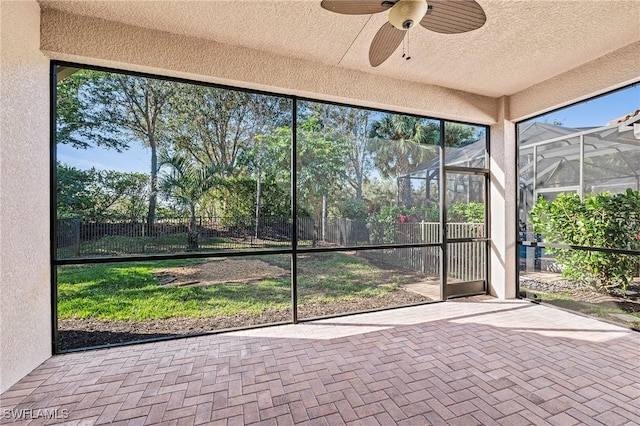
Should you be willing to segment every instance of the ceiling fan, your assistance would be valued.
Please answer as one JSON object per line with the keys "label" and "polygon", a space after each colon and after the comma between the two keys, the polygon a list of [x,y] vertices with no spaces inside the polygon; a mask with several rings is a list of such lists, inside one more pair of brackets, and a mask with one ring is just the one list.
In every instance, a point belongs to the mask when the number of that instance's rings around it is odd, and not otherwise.
{"label": "ceiling fan", "polygon": [[402,42],[405,36],[406,31],[410,29],[417,23],[429,30],[445,34],[452,34],[468,32],[482,27],[487,19],[481,6],[474,0],[322,0],[321,7],[332,12],[351,15],[370,14],[389,11],[388,20],[378,31],[372,41],[369,51],[369,60],[372,67],[376,67],[388,59]]}

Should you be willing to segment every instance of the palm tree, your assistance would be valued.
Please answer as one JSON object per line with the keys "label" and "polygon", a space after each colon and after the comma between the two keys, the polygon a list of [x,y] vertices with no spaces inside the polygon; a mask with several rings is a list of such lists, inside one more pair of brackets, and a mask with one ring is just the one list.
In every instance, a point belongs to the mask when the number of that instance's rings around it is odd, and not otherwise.
{"label": "palm tree", "polygon": [[375,162],[383,177],[398,177],[398,186],[399,202],[407,206],[411,204],[411,187],[409,179],[404,176],[417,166],[434,158],[438,155],[438,148],[440,133],[438,124],[420,118],[395,114],[385,114],[380,120],[373,123],[370,134],[371,140],[369,147]]}
{"label": "palm tree", "polygon": [[169,172],[162,175],[160,182],[160,189],[164,196],[173,200],[178,204],[184,207],[187,207],[190,213],[190,218],[188,230],[187,250],[197,250],[199,233],[196,221],[196,212],[197,208],[205,194],[212,189],[218,180],[216,167],[212,165],[208,167],[198,164],[192,162],[184,156],[179,154],[162,156],[161,167],[166,165],[170,167]]}

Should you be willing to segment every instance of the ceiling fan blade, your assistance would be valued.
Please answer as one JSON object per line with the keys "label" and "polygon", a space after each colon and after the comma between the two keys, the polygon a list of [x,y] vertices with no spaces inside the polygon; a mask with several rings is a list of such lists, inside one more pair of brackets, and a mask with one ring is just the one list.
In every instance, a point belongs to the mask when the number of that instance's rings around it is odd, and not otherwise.
{"label": "ceiling fan blade", "polygon": [[428,0],[429,11],[420,22],[422,26],[432,31],[445,34],[452,34],[468,32],[482,27],[486,21],[486,16],[481,6],[474,0]]}
{"label": "ceiling fan blade", "polygon": [[369,52],[369,60],[372,67],[376,67],[384,62],[395,51],[402,41],[407,31],[399,30],[388,22],[386,22],[378,31],[372,41]]}
{"label": "ceiling fan blade", "polygon": [[373,14],[387,10],[391,7],[387,5],[384,5],[381,0],[322,0],[321,7],[329,11],[337,13],[353,15],[366,14]]}

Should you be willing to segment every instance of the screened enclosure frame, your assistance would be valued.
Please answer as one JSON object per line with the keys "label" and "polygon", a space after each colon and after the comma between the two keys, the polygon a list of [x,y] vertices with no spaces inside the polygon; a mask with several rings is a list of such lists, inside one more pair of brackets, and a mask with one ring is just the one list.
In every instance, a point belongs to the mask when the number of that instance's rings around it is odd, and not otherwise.
{"label": "screened enclosure frame", "polygon": [[[635,179],[635,190],[640,189],[640,170],[634,169],[623,154],[627,150],[623,150],[618,146],[613,146],[603,149],[595,146],[593,142],[584,140],[588,137],[594,136],[600,141],[618,145],[629,144],[628,151],[635,150],[640,143],[635,137],[631,136],[632,130],[628,129],[621,131],[621,127],[628,127],[622,123],[577,132],[533,143],[520,145],[518,149],[523,150],[532,149],[533,160],[530,166],[533,170],[533,176],[530,183],[534,193],[570,191],[576,191],[582,199],[584,195],[585,181],[585,172],[584,167],[586,158],[596,158],[612,153],[620,154],[620,158],[631,169],[631,173],[614,176],[617,179],[631,178]],[[578,170],[573,170],[578,173],[579,179],[577,185],[572,185],[538,188],[539,174],[538,157],[545,158],[545,156],[559,159],[557,163],[542,171],[543,175],[548,175],[547,180],[551,178],[562,163],[578,160]],[[574,150],[567,148],[561,148],[545,150],[540,154],[540,148],[559,142],[565,142],[578,137],[579,149],[577,155],[573,153]],[[620,173],[618,169],[611,169],[599,163],[599,168],[615,173]],[[617,135],[619,139],[614,141],[602,138],[608,136]],[[625,184],[612,184],[611,186],[619,186]],[[591,151],[584,149],[591,146]],[[526,187],[528,181],[522,182]],[[605,135],[600,135],[601,131]]]}
{"label": "screened enclosure frame", "polygon": [[[547,194],[574,193],[584,200],[589,182],[594,184],[591,189],[598,193],[621,188],[630,188],[640,192],[640,166],[634,166],[624,154],[628,152],[640,153],[640,140],[633,135],[632,121],[640,122],[640,116],[629,117],[625,120],[620,119],[603,126],[586,128],[582,130],[553,125],[543,122],[533,122],[537,118],[624,90],[637,87],[640,82],[634,82],[623,87],[549,111],[516,123],[516,134],[515,155],[517,168],[516,203],[518,210],[515,226],[517,247],[565,249],[613,254],[640,256],[640,250],[619,248],[583,246],[539,241],[535,234],[528,230],[527,218],[529,210],[540,196]],[[603,161],[593,168],[613,174],[609,179],[603,178],[601,183],[598,179],[592,178],[592,183],[585,179],[585,160],[617,154],[621,162],[630,169],[625,173],[618,168],[611,168]],[[565,163],[574,173],[573,182],[548,186],[540,185],[541,175],[549,182],[554,175]],[[540,140],[539,134],[532,132],[533,142],[522,142],[522,133],[535,125],[557,128],[556,135]],[[518,297],[524,297],[520,292],[520,256],[516,255],[516,292]],[[539,158],[554,159],[555,163],[549,164],[542,170]],[[531,157],[524,168],[522,163],[523,151],[530,151],[525,154]],[[566,143],[566,145],[546,149],[549,145]],[[604,147],[594,145],[598,142],[603,142]],[[522,176],[528,173],[532,174],[526,179]]]}
{"label": "screened enclosure frame", "polygon": [[[217,258],[236,258],[250,256],[285,255],[290,256],[291,308],[291,321],[245,326],[233,329],[256,328],[279,324],[295,323],[312,320],[401,307],[396,306],[302,319],[298,319],[298,256],[307,253],[324,253],[352,251],[429,248],[439,249],[440,265],[440,300],[446,300],[447,268],[446,264],[448,245],[467,242],[482,243],[486,250],[484,266],[484,280],[476,282],[464,292],[455,294],[457,296],[486,293],[489,276],[489,260],[488,252],[490,245],[489,168],[476,168],[445,164],[446,152],[444,145],[445,122],[479,127],[485,130],[484,142],[486,149],[485,165],[488,163],[490,140],[488,126],[471,123],[427,117],[406,113],[351,104],[332,102],[288,94],[263,91],[145,73],[54,60],[50,62],[50,97],[51,101],[50,142],[50,198],[51,292],[53,353],[60,353],[57,321],[58,313],[58,279],[57,274],[59,266],[165,260]],[[57,248],[58,222],[57,217],[57,159],[56,121],[58,70],[62,67],[98,71],[200,86],[282,98],[291,101],[290,199],[291,241],[281,248],[223,251],[204,251],[160,254],[122,255],[91,257],[60,258]],[[298,130],[298,103],[302,101],[358,109],[374,112],[400,115],[437,121],[440,128],[439,155],[440,161],[438,173],[439,179],[440,241],[435,243],[399,243],[356,245],[347,245],[336,247],[315,247],[299,246],[297,191],[298,169],[296,165]],[[445,190],[441,187],[446,184],[446,173],[462,173],[484,177],[484,196],[485,204],[484,225],[485,233],[483,237],[456,238],[449,239],[443,225],[446,221]],[[143,342],[181,338],[186,335],[177,335],[104,345],[109,347]],[[225,329],[189,334],[189,336],[218,333],[230,330]],[[63,352],[88,349],[89,348],[70,349]],[[427,301],[416,304],[433,303],[437,301]]]}

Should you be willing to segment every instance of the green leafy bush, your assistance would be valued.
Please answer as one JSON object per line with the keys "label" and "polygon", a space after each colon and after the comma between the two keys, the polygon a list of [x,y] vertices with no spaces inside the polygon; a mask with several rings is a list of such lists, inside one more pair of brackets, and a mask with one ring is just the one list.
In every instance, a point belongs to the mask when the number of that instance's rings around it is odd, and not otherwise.
{"label": "green leafy bush", "polygon": [[344,202],[338,217],[342,217],[354,220],[366,221],[369,215],[367,206],[364,203],[349,199]]}
{"label": "green leafy bush", "polygon": [[468,203],[453,203],[448,209],[448,222],[469,223],[484,223],[485,214],[484,211],[484,204],[477,202],[472,202]]}
{"label": "green leafy bush", "polygon": [[[379,212],[374,215],[370,220],[371,226],[370,233],[372,241],[376,243],[396,243],[400,242],[404,243],[409,242],[404,234],[399,230],[407,231],[410,224],[416,224],[421,222],[438,223],[440,220],[440,210],[438,205],[433,205],[426,208],[419,206],[410,207],[398,206],[382,206]],[[455,203],[450,206],[448,210],[448,221],[456,223],[467,223],[484,224],[484,204],[473,202],[471,203]]]}
{"label": "green leafy bush", "polygon": [[375,214],[374,219],[379,222],[391,223],[402,222],[401,217],[404,216],[407,222],[417,222],[425,220],[425,209],[422,207],[413,206],[415,207],[393,206],[388,205],[386,206],[382,206],[379,212]]}
{"label": "green leafy bush", "polygon": [[[247,226],[255,221],[257,185],[256,179],[248,177],[226,177],[220,183],[216,190],[216,199],[220,202],[218,221],[226,226]],[[290,200],[287,192],[290,187],[278,183],[268,178],[264,178],[261,183],[260,217],[280,217],[287,218],[290,214]]]}
{"label": "green leafy bush", "polygon": [[411,223],[417,223],[424,220],[425,214],[425,209],[420,207],[415,207],[393,206],[388,205],[380,207],[380,211],[375,214],[371,219],[370,237],[372,242],[377,243],[398,243],[405,242],[400,235],[400,229],[404,228]]}
{"label": "green leafy bush", "polygon": [[[562,193],[550,203],[540,196],[531,212],[531,221],[535,232],[541,235],[545,242],[601,248],[640,249],[640,196],[638,192],[628,189],[625,193],[617,194],[604,193],[600,194],[588,194],[583,201],[577,194]],[[556,260],[562,267],[563,277],[602,289],[621,288],[623,292],[633,277],[638,260],[636,256],[601,252],[570,249],[546,248],[547,253],[556,254]]]}

